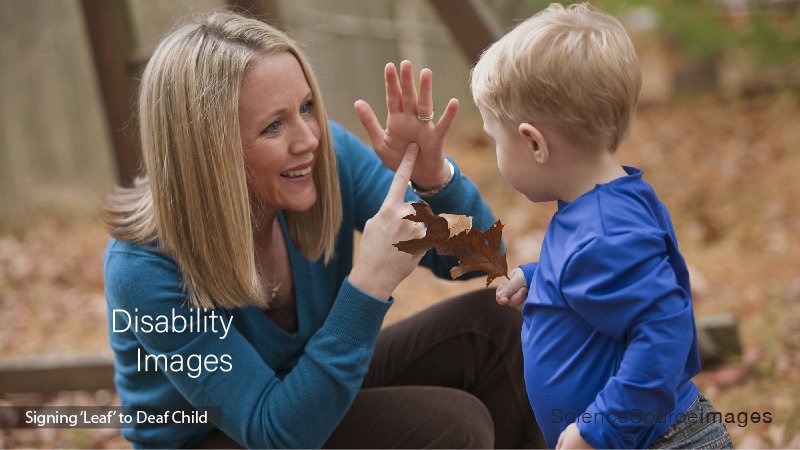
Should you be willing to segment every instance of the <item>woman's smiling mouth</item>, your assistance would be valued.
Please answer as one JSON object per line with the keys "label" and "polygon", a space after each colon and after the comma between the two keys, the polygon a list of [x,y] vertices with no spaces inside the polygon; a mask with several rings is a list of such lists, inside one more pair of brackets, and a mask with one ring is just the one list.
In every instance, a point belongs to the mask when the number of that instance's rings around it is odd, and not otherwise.
{"label": "woman's smiling mouth", "polygon": [[313,167],[309,166],[304,169],[287,171],[286,172],[282,172],[281,175],[283,177],[292,179],[293,178],[297,178],[302,177],[312,172],[312,168]]}

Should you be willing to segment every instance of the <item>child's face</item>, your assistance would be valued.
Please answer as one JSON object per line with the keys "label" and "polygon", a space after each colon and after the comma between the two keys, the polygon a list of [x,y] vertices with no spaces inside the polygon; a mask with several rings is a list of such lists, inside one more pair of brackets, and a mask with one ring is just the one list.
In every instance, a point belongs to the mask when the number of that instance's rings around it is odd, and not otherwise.
{"label": "child's face", "polygon": [[483,107],[479,107],[484,125],[484,130],[492,140],[495,146],[498,167],[503,177],[511,184],[513,188],[525,195],[532,201],[539,202],[553,200],[546,193],[546,174],[544,169],[534,158],[531,141],[523,136],[513,124],[503,123]]}

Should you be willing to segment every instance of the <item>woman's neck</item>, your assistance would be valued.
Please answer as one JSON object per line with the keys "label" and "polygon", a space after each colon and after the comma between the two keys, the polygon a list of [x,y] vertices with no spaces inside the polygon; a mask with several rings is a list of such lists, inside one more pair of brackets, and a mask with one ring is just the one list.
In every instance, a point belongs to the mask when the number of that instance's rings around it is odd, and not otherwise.
{"label": "woman's neck", "polygon": [[277,221],[277,214],[276,210],[265,211],[264,209],[260,209],[254,220],[253,233],[254,244],[257,249],[262,249],[266,247],[271,247],[272,242],[274,242],[274,233],[276,233],[279,228],[276,223]]}

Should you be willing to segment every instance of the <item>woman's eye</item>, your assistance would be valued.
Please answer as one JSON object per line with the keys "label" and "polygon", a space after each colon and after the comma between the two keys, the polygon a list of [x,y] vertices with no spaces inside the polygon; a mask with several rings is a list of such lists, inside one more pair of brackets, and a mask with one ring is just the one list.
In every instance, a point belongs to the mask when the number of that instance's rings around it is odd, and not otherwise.
{"label": "woman's eye", "polygon": [[313,102],[309,100],[303,103],[300,108],[300,113],[303,114],[309,113],[313,108]]}
{"label": "woman's eye", "polygon": [[281,122],[277,121],[271,123],[265,128],[263,132],[267,134],[272,134],[276,133],[280,130]]}

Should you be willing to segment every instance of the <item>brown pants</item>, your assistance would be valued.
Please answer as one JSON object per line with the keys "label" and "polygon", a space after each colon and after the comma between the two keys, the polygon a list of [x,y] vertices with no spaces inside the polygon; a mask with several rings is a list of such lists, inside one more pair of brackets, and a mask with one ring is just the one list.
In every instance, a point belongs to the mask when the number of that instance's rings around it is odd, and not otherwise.
{"label": "brown pants", "polygon": [[[326,444],[327,448],[540,448],[546,446],[529,405],[524,384],[520,343],[521,315],[518,311],[495,304],[493,289],[472,292],[443,302],[381,331],[366,378],[350,409]],[[221,441],[203,443],[221,447]]]}

